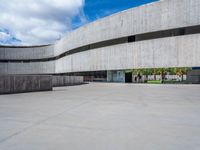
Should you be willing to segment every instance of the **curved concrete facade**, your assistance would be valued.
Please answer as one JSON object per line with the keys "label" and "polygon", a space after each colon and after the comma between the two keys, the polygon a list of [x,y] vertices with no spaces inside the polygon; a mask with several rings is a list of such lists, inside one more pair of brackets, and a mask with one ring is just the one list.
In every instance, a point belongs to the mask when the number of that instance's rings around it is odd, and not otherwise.
{"label": "curved concrete facade", "polygon": [[[200,66],[200,0],[161,0],[161,1],[149,4],[118,13],[89,24],[78,29],[70,33],[65,37],[53,45],[29,47],[0,47],[0,74],[55,74],[77,72],[83,72],[109,70],[121,70],[139,68],[179,67],[189,67]],[[121,42],[104,46],[91,48],[91,44],[103,44],[100,42],[116,39],[133,37],[137,39],[137,35],[143,36],[152,33],[152,37],[147,40],[145,39],[137,41],[128,42]],[[184,34],[181,33],[177,36],[172,34],[168,35],[169,30],[174,29],[178,31],[184,29]],[[82,47],[86,47],[90,44],[89,48],[83,51],[77,49]],[[160,38],[152,38],[155,34],[159,34]],[[161,36],[162,32],[166,32],[166,36]]]}

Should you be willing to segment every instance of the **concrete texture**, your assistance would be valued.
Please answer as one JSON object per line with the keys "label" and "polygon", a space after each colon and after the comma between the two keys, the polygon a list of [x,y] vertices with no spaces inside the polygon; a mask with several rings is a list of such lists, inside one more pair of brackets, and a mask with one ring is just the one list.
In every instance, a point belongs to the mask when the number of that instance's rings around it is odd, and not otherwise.
{"label": "concrete texture", "polygon": [[[140,68],[178,67],[187,67],[200,66],[200,34],[194,34],[192,35],[185,35],[144,41],[115,45],[81,52],[66,56],[56,61],[23,63],[0,63],[0,74],[50,74],[91,71],[108,70],[116,70]],[[0,47],[0,59],[36,59],[53,57],[76,48],[90,44],[112,39],[133,35],[152,32],[191,26],[200,25],[200,0],[162,0],[157,2],[128,10],[110,16],[99,20],[84,26],[70,33],[65,37],[53,45],[34,48],[12,48]]]}
{"label": "concrete texture", "polygon": [[[55,54],[58,54],[67,49],[75,48],[80,46],[116,38],[117,37],[121,37],[138,34],[169,29],[183,27],[187,26],[200,25],[200,0],[162,0],[157,2],[156,2],[127,10],[96,21],[80,28],[68,34],[55,45],[55,50],[56,48]],[[65,47],[65,49],[62,48]]]}
{"label": "concrete texture", "polygon": [[20,47],[0,47],[0,59],[4,59],[17,60],[26,59],[24,60],[33,59],[37,59],[53,57],[54,55],[54,45],[49,45],[45,46],[40,46]]}
{"label": "concrete texture", "polygon": [[64,150],[68,149],[73,150],[81,150],[85,149],[90,150],[131,150],[135,149],[140,150],[200,150],[200,98],[200,86],[196,85],[146,85],[124,84],[111,84],[93,83],[85,85],[69,87],[55,88],[54,92],[29,93],[13,95],[6,95],[0,96],[0,150],[56,150],[54,149]]}
{"label": "concrete texture", "polygon": [[118,70],[129,69],[142,68],[177,67],[183,67],[200,66],[200,41],[200,34],[196,34],[194,35],[189,35],[185,36],[164,38],[144,41],[139,42],[122,44],[118,45],[91,50],[64,57],[56,61],[56,73],[65,72],[93,71],[96,70]]}
{"label": "concrete texture", "polygon": [[83,76],[52,76],[53,87],[66,86],[75,85],[79,85],[84,83],[84,81]]}
{"label": "concrete texture", "polygon": [[44,91],[48,91],[52,90],[52,76],[47,76],[41,75],[43,76],[35,75],[8,75],[4,76],[0,76],[0,94],[5,94],[20,93],[27,92]]}
{"label": "concrete texture", "polygon": [[43,74],[47,73],[49,74],[60,73],[81,72],[88,71],[111,70],[118,70],[140,68],[178,67],[185,67],[200,66],[200,43],[197,41],[200,41],[200,34],[193,34],[195,35],[190,35],[157,39],[117,45],[82,52],[67,56],[55,61],[44,62],[26,63],[0,63],[0,74]]}

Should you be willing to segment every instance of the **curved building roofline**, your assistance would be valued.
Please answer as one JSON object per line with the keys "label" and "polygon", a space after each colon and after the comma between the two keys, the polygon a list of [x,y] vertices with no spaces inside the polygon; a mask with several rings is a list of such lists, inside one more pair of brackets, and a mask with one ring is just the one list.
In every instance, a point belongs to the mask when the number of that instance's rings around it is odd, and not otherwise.
{"label": "curved building roofline", "polygon": [[27,45],[18,45],[20,46],[16,45],[0,45],[0,48],[35,48],[42,47],[51,46],[55,44],[45,44],[43,45],[29,45],[31,46]]}

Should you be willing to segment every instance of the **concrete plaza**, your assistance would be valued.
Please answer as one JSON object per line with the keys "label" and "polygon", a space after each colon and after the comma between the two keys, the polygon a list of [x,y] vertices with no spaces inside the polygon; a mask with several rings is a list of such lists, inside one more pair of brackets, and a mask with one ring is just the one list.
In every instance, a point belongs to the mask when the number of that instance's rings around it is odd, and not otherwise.
{"label": "concrete plaza", "polygon": [[0,95],[0,150],[200,150],[200,85],[144,85],[105,83],[92,83],[86,85],[56,88],[51,92],[45,92],[29,93],[9,95]]}

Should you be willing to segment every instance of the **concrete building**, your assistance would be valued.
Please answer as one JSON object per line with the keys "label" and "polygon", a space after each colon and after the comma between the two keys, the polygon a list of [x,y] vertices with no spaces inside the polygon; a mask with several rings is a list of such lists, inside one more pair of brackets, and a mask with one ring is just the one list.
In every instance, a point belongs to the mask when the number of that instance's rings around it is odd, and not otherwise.
{"label": "concrete building", "polygon": [[89,76],[93,75],[102,78],[107,76],[109,81],[125,81],[125,77],[124,70],[128,69],[145,68],[176,67],[196,67],[200,66],[200,0],[163,0],[127,10],[107,17],[79,28],[66,35],[64,38],[52,45],[34,46],[28,47],[0,46],[0,74],[42,74],[61,75],[68,74]]}

